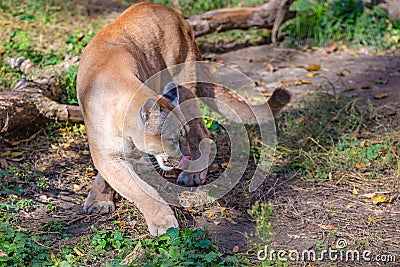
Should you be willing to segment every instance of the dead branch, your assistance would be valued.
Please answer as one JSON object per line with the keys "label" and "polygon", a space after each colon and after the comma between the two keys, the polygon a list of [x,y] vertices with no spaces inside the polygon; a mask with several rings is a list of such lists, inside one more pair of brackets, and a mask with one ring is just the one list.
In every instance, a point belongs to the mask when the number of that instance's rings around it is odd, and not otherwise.
{"label": "dead branch", "polygon": [[187,19],[194,31],[196,37],[211,33],[216,31],[220,32],[235,29],[264,28],[273,29],[273,40],[276,40],[276,36],[280,25],[287,20],[294,17],[295,13],[287,11],[289,7],[295,0],[271,0],[259,7],[251,8],[228,8],[215,10],[192,16]]}

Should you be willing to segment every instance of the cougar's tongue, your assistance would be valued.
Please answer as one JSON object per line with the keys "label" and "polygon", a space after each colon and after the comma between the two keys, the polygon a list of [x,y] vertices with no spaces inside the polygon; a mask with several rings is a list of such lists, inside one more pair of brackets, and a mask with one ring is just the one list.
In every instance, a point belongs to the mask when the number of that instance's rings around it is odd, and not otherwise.
{"label": "cougar's tongue", "polygon": [[190,156],[183,156],[179,163],[175,168],[178,169],[184,170],[188,169],[190,161]]}

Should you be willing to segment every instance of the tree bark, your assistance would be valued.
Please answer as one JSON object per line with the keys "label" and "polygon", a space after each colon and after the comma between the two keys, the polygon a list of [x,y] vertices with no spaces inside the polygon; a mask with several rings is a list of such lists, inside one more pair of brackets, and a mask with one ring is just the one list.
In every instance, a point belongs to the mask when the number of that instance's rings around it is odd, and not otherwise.
{"label": "tree bark", "polygon": [[75,122],[83,120],[80,109],[78,106],[67,105],[56,102],[38,92],[19,90],[15,91],[5,92],[0,95],[0,134],[4,136],[30,134],[28,127],[38,125],[51,120],[64,121],[71,121]]}
{"label": "tree bark", "polygon": [[57,65],[42,69],[37,68],[34,64],[22,57],[16,58],[8,58],[6,61],[12,68],[23,73],[25,78],[20,79],[11,91],[4,90],[0,90],[0,137],[9,137],[19,135],[29,135],[38,128],[42,127],[44,123],[51,120],[62,121],[70,121],[77,122],[84,121],[79,106],[60,104],[59,102],[65,99],[65,91],[59,81],[66,73],[70,66],[77,65],[79,57],[70,58]]}
{"label": "tree bark", "polygon": [[281,23],[289,19],[294,17],[295,13],[287,11],[289,7],[295,0],[271,0],[259,7],[251,8],[229,8],[214,10],[204,13],[192,16],[187,19],[194,31],[196,37],[208,34],[216,31],[220,32],[235,29],[248,29],[253,27],[260,28],[269,28],[274,30],[272,39],[276,40],[277,31]]}

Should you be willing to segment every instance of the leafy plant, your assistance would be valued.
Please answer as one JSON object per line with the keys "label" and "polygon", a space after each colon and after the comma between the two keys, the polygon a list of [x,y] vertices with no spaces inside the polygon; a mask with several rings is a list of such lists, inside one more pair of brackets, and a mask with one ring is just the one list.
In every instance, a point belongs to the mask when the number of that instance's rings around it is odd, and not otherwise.
{"label": "leafy plant", "polygon": [[103,253],[107,250],[111,249],[115,249],[120,250],[127,247],[131,246],[133,241],[129,238],[124,238],[121,231],[111,232],[110,232],[106,230],[101,230],[94,236],[92,240],[91,245],[94,246],[95,253],[100,254],[98,253]]}
{"label": "leafy plant", "polygon": [[17,230],[17,229],[6,224],[0,224],[0,267],[17,266],[53,266],[50,255],[47,248],[42,246],[37,245],[25,232]]}
{"label": "leafy plant", "polygon": [[219,252],[216,244],[212,242],[207,232],[199,229],[195,230],[187,229],[181,231],[175,228],[171,228],[167,230],[166,234],[162,235],[155,239],[135,240],[136,250],[140,251],[139,255],[135,258],[129,266],[214,266],[244,266],[249,265],[249,261],[236,254],[233,256],[225,256],[220,252]]}

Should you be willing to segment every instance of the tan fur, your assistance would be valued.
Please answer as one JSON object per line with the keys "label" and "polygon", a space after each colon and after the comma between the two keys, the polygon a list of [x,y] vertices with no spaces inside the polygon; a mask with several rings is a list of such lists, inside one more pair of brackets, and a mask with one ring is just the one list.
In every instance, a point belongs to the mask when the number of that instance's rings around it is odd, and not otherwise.
{"label": "tan fur", "polygon": [[[78,99],[84,115],[91,154],[95,165],[99,172],[93,187],[86,200],[84,209],[88,212],[109,212],[115,209],[112,200],[113,189],[136,204],[143,213],[152,235],[162,234],[170,227],[178,227],[178,223],[170,207],[164,203],[158,193],[137,175],[128,172],[129,164],[124,158],[124,153],[135,147],[141,151],[153,155],[164,155],[167,160],[178,158],[179,148],[175,141],[183,132],[178,118],[165,119],[174,105],[160,95],[162,88],[150,88],[142,86],[144,81],[165,68],[181,63],[199,61],[201,57],[189,24],[175,10],[158,4],[140,3],[134,5],[121,14],[117,19],[103,29],[84,50],[79,67],[77,83]],[[180,102],[200,96],[219,98],[239,107],[238,112],[246,117],[246,123],[254,123],[249,108],[241,108],[246,104],[233,97],[222,88],[193,85],[179,88]],[[201,118],[190,121],[186,138],[192,160],[201,157],[199,142],[208,136],[208,132]],[[195,185],[204,182],[207,169],[194,173],[182,172],[179,179],[186,185]],[[290,98],[286,91],[279,91],[280,98],[272,97],[270,103],[274,114],[278,113]],[[214,103],[209,103],[211,107],[229,116],[225,110]],[[149,120],[143,122],[140,115],[143,110],[147,112],[145,117]],[[199,106],[193,105],[194,113],[200,114]],[[147,104],[158,101],[154,109]],[[160,133],[161,124],[165,129]],[[130,119],[125,122],[125,117]]]}

